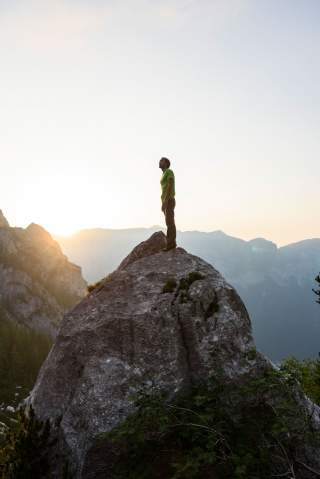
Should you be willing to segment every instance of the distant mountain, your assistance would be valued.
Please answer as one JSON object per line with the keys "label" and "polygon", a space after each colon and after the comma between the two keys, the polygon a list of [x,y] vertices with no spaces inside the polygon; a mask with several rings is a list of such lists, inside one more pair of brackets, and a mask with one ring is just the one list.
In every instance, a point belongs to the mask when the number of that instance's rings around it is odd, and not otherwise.
{"label": "distant mountain", "polygon": [[122,259],[126,256],[128,250],[130,250],[138,243],[144,240],[154,232],[159,231],[160,227],[155,226],[151,228],[123,229],[116,230],[106,229],[92,229],[82,230],[78,233],[69,237],[55,237],[65,254],[82,267],[83,274],[86,280],[90,282],[94,282],[100,279],[117,267]]}
{"label": "distant mountain", "polygon": [[[196,231],[178,232],[178,244],[188,251],[205,259],[223,274],[229,282],[235,286],[246,305],[252,319],[254,336],[259,349],[275,361],[292,354],[300,358],[317,356],[320,349],[320,307],[316,303],[312,290],[315,276],[320,270],[320,239],[310,239],[279,248],[272,242],[262,238],[258,238],[248,241],[229,236],[220,230],[208,233]],[[158,227],[119,230],[101,229],[84,230],[69,238],[57,238],[64,252],[69,258],[82,266],[85,278],[91,282],[97,281],[116,268],[128,251],[160,228]]]}
{"label": "distant mountain", "polygon": [[0,209],[0,443],[6,423],[12,424],[15,409],[22,398],[26,396],[32,387],[41,365],[49,351],[64,313],[80,301],[86,294],[86,284],[81,273],[81,268],[69,262],[56,241],[40,225],[32,224],[25,229],[19,228],[11,228]]}
{"label": "distant mountain", "polygon": [[81,268],[69,262],[67,258],[62,252],[58,243],[40,225],[32,224],[25,228],[11,228],[0,209],[0,319],[13,321],[29,328],[54,336],[65,311],[80,301],[86,293],[86,283],[81,274]]}

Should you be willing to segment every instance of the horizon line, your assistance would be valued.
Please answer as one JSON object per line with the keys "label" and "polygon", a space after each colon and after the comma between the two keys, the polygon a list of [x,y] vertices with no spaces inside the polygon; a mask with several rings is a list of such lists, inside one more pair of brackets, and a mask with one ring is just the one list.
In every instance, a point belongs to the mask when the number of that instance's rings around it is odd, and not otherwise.
{"label": "horizon line", "polygon": [[[199,233],[208,235],[216,233],[219,233],[230,238],[233,238],[246,243],[261,239],[272,243],[279,249],[288,246],[296,244],[307,241],[318,240],[320,241],[320,237],[310,237],[304,238],[300,240],[287,243],[279,245],[274,241],[269,239],[262,236],[257,236],[250,239],[244,239],[240,237],[231,235],[219,229],[215,230],[204,231],[195,229],[187,229],[185,230],[177,229],[177,234],[182,233]],[[71,238],[77,235],[82,232],[93,231],[110,231],[114,232],[136,230],[165,230],[165,227],[158,225],[154,225],[150,226],[125,227],[121,228],[95,227],[83,228],[75,231],[69,234],[65,234],[53,233],[49,232],[54,239],[61,238]]]}

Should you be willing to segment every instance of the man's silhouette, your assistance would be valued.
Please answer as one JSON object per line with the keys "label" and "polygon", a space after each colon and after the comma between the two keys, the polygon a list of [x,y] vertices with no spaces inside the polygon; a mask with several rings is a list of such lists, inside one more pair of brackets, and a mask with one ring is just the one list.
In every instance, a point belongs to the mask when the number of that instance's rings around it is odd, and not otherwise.
{"label": "man's silhouette", "polygon": [[173,171],[170,168],[170,161],[168,158],[162,157],[159,162],[159,168],[161,168],[163,172],[160,182],[161,184],[162,195],[161,196],[162,206],[162,210],[164,214],[167,227],[167,245],[165,249],[167,251],[176,248],[176,229],[174,217],[175,199],[175,179]]}

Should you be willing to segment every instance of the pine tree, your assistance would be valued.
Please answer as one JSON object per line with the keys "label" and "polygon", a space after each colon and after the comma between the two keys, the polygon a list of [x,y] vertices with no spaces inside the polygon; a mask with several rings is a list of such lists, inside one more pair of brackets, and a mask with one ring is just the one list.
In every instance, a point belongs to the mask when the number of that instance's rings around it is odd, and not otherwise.
{"label": "pine tree", "polygon": [[27,415],[23,409],[18,410],[17,425],[8,432],[4,446],[0,448],[0,479],[42,479],[47,476],[48,468],[47,448],[50,440],[50,421],[42,422],[36,418],[32,405]]}
{"label": "pine tree", "polygon": [[320,273],[316,276],[315,280],[318,284],[319,285],[319,289],[313,289],[313,291],[316,295],[317,297],[316,302],[320,304]]}

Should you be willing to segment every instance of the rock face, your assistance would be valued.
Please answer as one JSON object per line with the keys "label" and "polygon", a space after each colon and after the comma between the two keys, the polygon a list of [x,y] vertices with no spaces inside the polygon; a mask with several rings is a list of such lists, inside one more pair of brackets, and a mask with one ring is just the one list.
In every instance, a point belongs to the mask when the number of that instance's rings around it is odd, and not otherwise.
{"label": "rock face", "polygon": [[32,223],[27,229],[17,228],[10,228],[1,211],[0,216],[0,308],[1,318],[13,320],[28,327],[48,333],[54,337],[59,324],[66,310],[72,307],[83,298],[86,293],[86,284],[81,274],[81,268],[69,262],[66,256],[62,252],[58,243],[54,241],[48,232],[38,225]]}
{"label": "rock face", "polygon": [[7,220],[3,214],[2,210],[0,210],[0,228],[5,228],[9,227],[9,224]]}
{"label": "rock face", "polygon": [[99,434],[110,431],[133,411],[132,394],[143,384],[152,383],[174,394],[181,389],[208,379],[212,372],[219,371],[227,381],[240,382],[274,366],[259,353],[251,354],[254,349],[249,316],[238,294],[210,264],[180,248],[167,252],[162,251],[166,241],[163,233],[155,233],[149,240],[142,243],[121,263],[120,267],[97,286],[95,290],[71,311],[65,315],[54,345],[40,372],[35,386],[27,402],[32,405],[38,417],[43,420],[50,419],[57,442],[54,450],[50,477],[62,477],[62,465],[65,459],[69,461],[75,478],[99,477],[92,474],[95,451],[95,441]]}
{"label": "rock face", "polygon": [[[178,243],[189,252],[202,258],[219,270],[229,283],[235,287],[246,306],[252,323],[254,339],[259,350],[277,362],[288,356],[293,355],[300,359],[318,356],[320,331],[319,306],[313,301],[311,292],[315,285],[314,279],[320,270],[320,238],[305,240],[278,248],[275,244],[262,238],[258,238],[248,241],[227,235],[221,231],[206,233],[198,231],[177,231]],[[157,229],[153,227],[146,229],[133,228],[125,230],[91,229],[81,231],[70,238],[57,238],[63,250],[72,261],[82,265],[84,277],[92,284],[115,269],[122,259],[135,245],[149,237]]]}
{"label": "rock face", "polygon": [[[250,373],[252,366],[245,353],[253,349],[249,317],[244,306],[234,289],[228,285],[217,271],[199,258],[188,254],[180,248],[170,252],[160,252],[165,245],[165,236],[161,233],[157,233],[134,249],[116,271],[64,318],[55,345],[41,371],[31,397],[31,402],[38,416],[42,419],[60,420],[59,433],[61,443],[67,447],[75,469],[80,477],[87,453],[98,434],[110,430],[132,411],[131,395],[142,382],[154,381],[158,386],[176,391],[201,378],[206,380],[212,368],[222,368],[228,377],[237,378]],[[266,361],[259,359],[259,367],[264,367]]]}

